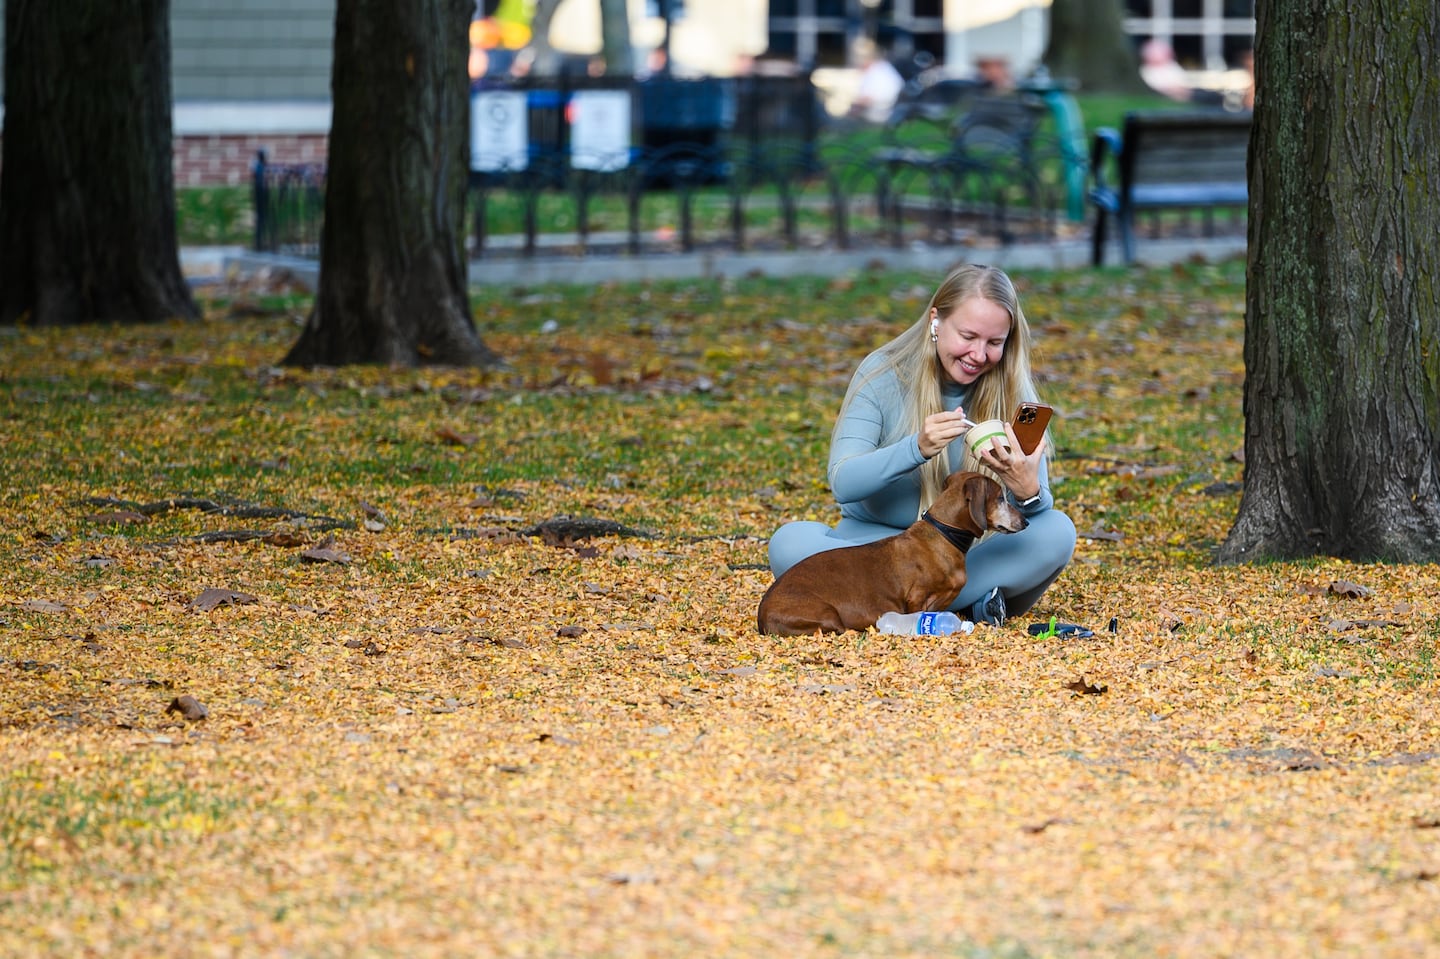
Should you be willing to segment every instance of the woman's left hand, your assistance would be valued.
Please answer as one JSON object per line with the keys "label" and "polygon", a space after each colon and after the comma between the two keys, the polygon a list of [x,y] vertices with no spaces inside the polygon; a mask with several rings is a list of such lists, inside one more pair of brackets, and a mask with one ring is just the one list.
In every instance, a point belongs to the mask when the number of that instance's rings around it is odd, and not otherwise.
{"label": "woman's left hand", "polygon": [[1007,450],[997,437],[993,439],[979,451],[979,458],[982,464],[993,472],[1018,500],[1028,499],[1040,492],[1039,469],[1044,453],[1043,442],[1028,456],[1022,452],[1012,426],[1006,422],[1005,430],[1009,445]]}

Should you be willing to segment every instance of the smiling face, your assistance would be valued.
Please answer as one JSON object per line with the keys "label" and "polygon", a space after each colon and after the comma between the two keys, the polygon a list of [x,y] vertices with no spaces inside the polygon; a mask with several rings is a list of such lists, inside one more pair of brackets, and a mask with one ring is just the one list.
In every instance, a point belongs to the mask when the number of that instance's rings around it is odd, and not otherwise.
{"label": "smiling face", "polygon": [[1011,317],[1003,307],[981,296],[972,296],[961,302],[949,315],[938,316],[935,347],[942,367],[947,377],[958,385],[970,385],[1000,362],[1011,327]]}

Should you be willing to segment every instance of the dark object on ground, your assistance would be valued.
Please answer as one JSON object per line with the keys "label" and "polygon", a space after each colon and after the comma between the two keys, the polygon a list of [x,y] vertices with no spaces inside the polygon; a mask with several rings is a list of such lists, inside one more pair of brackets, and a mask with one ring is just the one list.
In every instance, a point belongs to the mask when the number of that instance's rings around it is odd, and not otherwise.
{"label": "dark object on ground", "polygon": [[182,695],[173,699],[165,710],[165,714],[179,713],[184,720],[191,722],[199,721],[208,718],[208,708],[191,695]]}
{"label": "dark object on ground", "polygon": [[610,520],[587,517],[556,516],[520,530],[520,535],[527,537],[540,537],[550,541],[573,541],[601,537],[613,536],[637,538],[653,538],[654,533]]}
{"label": "dark object on ground", "polygon": [[1094,631],[1086,627],[1070,623],[1053,622],[1049,623],[1033,623],[1028,628],[1029,635],[1039,636],[1052,635],[1059,638],[1089,638],[1095,636]]}

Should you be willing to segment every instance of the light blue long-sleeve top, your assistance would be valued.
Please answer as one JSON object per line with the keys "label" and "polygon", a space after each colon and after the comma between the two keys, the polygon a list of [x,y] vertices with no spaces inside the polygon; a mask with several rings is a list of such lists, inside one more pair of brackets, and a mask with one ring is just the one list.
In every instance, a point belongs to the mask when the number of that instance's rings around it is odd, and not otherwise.
{"label": "light blue long-sleeve top", "polygon": [[[919,467],[925,462],[916,432],[904,432],[905,393],[893,369],[876,376],[857,390],[838,425],[832,441],[828,471],[829,484],[845,518],[902,529],[918,519],[921,491]],[[1038,475],[1041,499],[1023,511],[1028,518],[1053,507],[1053,496],[1049,488],[1047,459],[1042,458]],[[941,391],[944,408],[952,411],[965,405],[970,388],[946,381]],[[956,470],[965,458],[964,434],[948,446],[949,465]],[[862,379],[885,360],[878,351],[865,358],[855,376]]]}

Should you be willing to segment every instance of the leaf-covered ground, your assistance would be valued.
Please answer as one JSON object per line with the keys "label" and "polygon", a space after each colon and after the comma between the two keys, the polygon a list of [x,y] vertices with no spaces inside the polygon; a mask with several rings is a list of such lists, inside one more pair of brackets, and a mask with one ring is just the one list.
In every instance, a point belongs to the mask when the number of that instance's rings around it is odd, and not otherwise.
{"label": "leaf-covered ground", "polygon": [[[278,369],[305,302],[216,289],[204,323],[136,329],[0,330],[0,955],[573,956],[1414,956],[1440,950],[1440,722],[1435,715],[1438,576],[1434,568],[1329,561],[1220,569],[1209,561],[1237,508],[1241,450],[1243,266],[1189,264],[1161,271],[1037,274],[1020,278],[1056,420],[1056,494],[1084,534],[1074,564],[1031,615],[967,636],[917,640],[866,634],[784,641],[755,635],[767,535],[783,520],[835,515],[822,478],[827,435],[849,372],[864,353],[919,314],[933,276],[508,290],[475,298],[483,335],[511,364],[500,372]],[[1094,628],[1093,639],[1034,638],[1026,627],[1053,617]]]}

